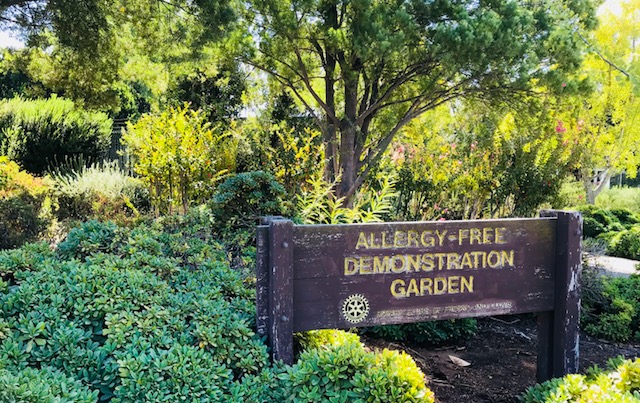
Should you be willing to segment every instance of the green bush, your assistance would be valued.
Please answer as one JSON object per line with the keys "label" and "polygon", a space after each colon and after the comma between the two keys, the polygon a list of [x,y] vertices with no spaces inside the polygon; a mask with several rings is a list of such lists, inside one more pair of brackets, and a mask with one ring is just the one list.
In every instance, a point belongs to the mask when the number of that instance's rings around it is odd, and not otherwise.
{"label": "green bush", "polygon": [[612,187],[601,192],[596,199],[596,206],[603,208],[617,209],[619,208],[628,209],[636,214],[640,214],[640,188],[636,187]]}
{"label": "green bush", "polygon": [[19,370],[14,373],[4,369],[0,369],[0,401],[7,402],[32,402],[34,403],[53,402],[95,403],[98,398],[98,391],[92,391],[88,388],[84,386],[77,380],[67,376],[61,371],[53,369],[49,367],[45,367],[41,369],[27,368]]}
{"label": "green bush", "polygon": [[590,375],[571,374],[561,378],[556,378],[530,388],[521,396],[520,400],[525,403],[544,403],[601,402],[632,403],[640,401],[640,359],[636,358],[635,360],[626,360],[620,359],[610,360],[608,371],[603,371],[596,367],[588,371]]}
{"label": "green bush", "polygon": [[423,322],[396,325],[378,326],[361,329],[366,334],[392,341],[409,341],[428,344],[440,344],[449,341],[471,337],[475,334],[477,327],[477,323],[475,319],[462,319],[458,320],[454,320]]}
{"label": "green bush", "polygon": [[289,368],[278,377],[282,380],[280,401],[298,402],[302,401],[313,402],[327,401],[342,402],[360,401],[365,402],[434,402],[433,393],[424,386],[424,376],[411,358],[404,353],[386,350],[376,354],[365,350],[360,342],[351,341],[343,344],[325,346],[303,352],[296,364]]}
{"label": "green bush", "polygon": [[581,316],[581,328],[590,335],[601,338],[618,342],[640,341],[640,277],[634,274],[628,278],[623,277],[613,278],[598,275],[594,270],[584,270],[583,277],[582,309]]}
{"label": "green bush", "polygon": [[610,241],[608,247],[608,253],[614,256],[637,260],[640,260],[640,225],[636,225],[628,230],[624,230],[615,235]]}
{"label": "green bush", "polygon": [[259,217],[273,215],[285,215],[286,211],[283,199],[285,192],[284,188],[278,183],[273,175],[260,171],[256,171],[237,174],[230,177],[220,184],[209,205],[211,209],[215,227],[224,233],[243,228],[252,228],[259,223]]}
{"label": "green bush", "polygon": [[0,101],[0,151],[30,173],[39,175],[59,161],[81,156],[87,161],[99,161],[105,156],[110,145],[111,121],[104,113],[89,112],[75,106],[72,101],[56,98],[41,100],[24,100],[20,98],[13,99]]}

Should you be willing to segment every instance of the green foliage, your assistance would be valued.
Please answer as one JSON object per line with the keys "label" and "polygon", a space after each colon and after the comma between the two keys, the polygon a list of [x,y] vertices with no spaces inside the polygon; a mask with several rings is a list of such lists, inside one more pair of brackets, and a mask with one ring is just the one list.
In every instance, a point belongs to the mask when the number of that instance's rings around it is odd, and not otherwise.
{"label": "green foliage", "polygon": [[615,235],[610,241],[608,248],[608,251],[611,255],[636,260],[640,260],[640,225],[636,225],[627,230],[624,230]]}
{"label": "green foliage", "polygon": [[191,399],[221,401],[240,388],[244,377],[257,378],[267,364],[267,348],[252,330],[255,314],[254,293],[247,278],[229,268],[226,251],[211,238],[209,214],[197,213],[127,230],[110,223],[89,222],[71,232],[54,254],[43,244],[0,253],[0,276],[8,281],[8,287],[0,286],[0,361],[5,361],[11,376],[19,376],[19,369],[50,367],[81,383],[83,387],[68,386],[80,396],[88,388],[93,396],[114,401],[146,401]]}
{"label": "green foliage", "polygon": [[246,86],[244,76],[236,65],[223,66],[223,68],[215,74],[208,74],[203,71],[199,71],[179,77],[168,91],[167,97],[177,106],[187,103],[192,110],[200,110],[209,122],[228,122],[237,116],[242,105],[242,96]]}
{"label": "green foliage", "polygon": [[585,270],[583,274],[583,288],[581,322],[581,328],[593,336],[619,342],[640,341],[640,277],[634,274],[627,278],[623,277],[615,278],[600,276],[592,270]]}
{"label": "green foliage", "polygon": [[477,323],[475,319],[461,319],[457,320],[435,321],[371,327],[362,329],[364,333],[387,340],[396,341],[407,341],[432,345],[461,339],[468,338],[474,335],[477,329]]}
{"label": "green foliage", "polygon": [[171,108],[158,115],[144,115],[136,124],[129,124],[122,138],[135,160],[134,168],[148,186],[152,203],[157,214],[164,213],[172,213],[178,207],[185,214],[190,205],[204,203],[211,197],[215,184],[228,172],[234,170],[234,160],[228,156],[235,156],[236,143],[233,138],[211,127],[201,112],[182,107],[177,109]]}
{"label": "green foliage", "polygon": [[380,178],[377,190],[372,186],[363,187],[353,198],[353,205],[345,208],[345,197],[336,197],[336,187],[339,182],[328,183],[323,179],[319,171],[314,178],[308,180],[309,187],[297,196],[297,204],[296,209],[299,220],[306,224],[337,224],[365,222],[382,222],[389,216],[392,210],[394,197],[396,196],[394,182],[387,176]]}
{"label": "green foliage", "polygon": [[0,145],[2,152],[30,173],[41,174],[49,167],[54,165],[59,161],[81,156],[87,161],[99,161],[104,157],[110,144],[111,122],[105,114],[86,111],[75,106],[72,101],[56,98],[32,101],[15,98],[13,99],[0,101]]}
{"label": "green foliage", "polygon": [[28,241],[33,241],[46,226],[46,220],[42,217],[46,193],[49,187],[49,183],[20,170],[17,164],[4,157],[0,157],[0,250],[19,246]]}
{"label": "green foliage", "polygon": [[149,211],[150,205],[148,190],[139,179],[129,176],[115,163],[103,163],[77,169],[67,173],[57,172],[51,175],[54,181],[52,189],[52,195],[55,202],[53,212],[58,220],[86,220],[91,219],[114,220],[120,223],[126,223],[140,216],[140,214]]}
{"label": "green foliage", "polygon": [[528,389],[519,399],[524,403],[544,403],[601,402],[631,403],[640,400],[640,359],[630,360],[625,360],[621,358],[617,360],[611,360],[607,372],[595,367],[588,371],[590,375],[571,374],[542,383]]}
{"label": "green foliage", "polygon": [[52,402],[66,402],[89,403],[97,402],[98,398],[98,391],[92,391],[77,380],[71,377],[66,376],[62,371],[47,367],[41,369],[27,368],[19,370],[14,373],[5,369],[0,365],[0,400],[6,402],[29,402],[33,403]]}
{"label": "green foliage", "polygon": [[218,186],[210,204],[214,225],[224,234],[234,230],[252,228],[259,223],[259,217],[273,215],[286,215],[286,205],[283,199],[285,195],[285,189],[278,183],[273,175],[260,171],[242,173],[231,176]]}
{"label": "green foliage", "polygon": [[600,193],[596,199],[596,206],[603,208],[609,208],[613,209],[622,208],[630,210],[636,214],[640,214],[640,188],[624,187],[612,187],[612,188],[604,190]]}
{"label": "green foliage", "polygon": [[433,393],[424,386],[424,376],[410,357],[404,353],[386,350],[376,354],[366,351],[361,343],[353,341],[338,345],[331,345],[306,351],[301,354],[297,363],[278,376],[282,380],[281,401],[291,401],[370,402],[434,402]]}

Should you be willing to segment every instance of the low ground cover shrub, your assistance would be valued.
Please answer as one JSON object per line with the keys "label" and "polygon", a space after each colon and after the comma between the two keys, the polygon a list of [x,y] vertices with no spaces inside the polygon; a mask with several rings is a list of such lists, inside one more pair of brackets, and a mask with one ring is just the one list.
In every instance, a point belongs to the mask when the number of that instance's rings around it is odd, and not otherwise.
{"label": "low ground cover shrub", "polygon": [[111,135],[111,120],[103,113],[86,111],[74,105],[73,101],[57,98],[34,100],[24,100],[20,98],[0,101],[0,151],[32,174],[41,175],[50,167],[61,161],[80,156],[88,161],[99,161],[105,156],[110,145]]}
{"label": "low ground cover shrub", "polygon": [[559,403],[582,402],[608,402],[625,403],[638,402],[640,398],[640,359],[628,360],[619,358],[610,360],[607,370],[602,370],[596,367],[592,368],[587,375],[571,374],[561,378],[556,378],[528,389],[521,397],[521,401],[525,403]]}
{"label": "low ground cover shrub", "polygon": [[[318,401],[332,396],[341,401],[387,402],[391,401],[432,402],[433,398],[414,362],[406,355],[387,351],[376,353],[365,350],[355,337],[309,338],[316,340],[335,340],[329,344],[309,344],[294,366],[269,363],[267,347],[255,333],[254,279],[242,271],[230,269],[227,250],[212,235],[211,211],[199,209],[181,217],[171,217],[131,228],[91,221],[75,229],[53,250],[45,244],[27,244],[22,248],[0,253],[0,383],[39,382],[43,388],[34,390],[52,401],[85,401],[108,400],[114,402],[200,401],[273,403],[285,401]],[[9,390],[9,396],[22,398],[23,390]]]}
{"label": "low ground cover shrub", "polygon": [[477,329],[477,321],[474,319],[460,319],[458,320],[449,320],[412,323],[397,325],[377,326],[369,328],[363,328],[362,333],[392,341],[409,341],[424,344],[440,344],[445,342],[468,338],[474,335]]}
{"label": "low ground cover shrub", "polygon": [[[590,205],[579,207],[579,211],[583,214],[583,233],[586,238],[592,238],[598,240],[606,245],[606,252],[611,255],[631,259],[640,259],[640,215],[626,208],[617,208],[605,209]],[[589,241],[589,245],[593,244],[593,241]]]}

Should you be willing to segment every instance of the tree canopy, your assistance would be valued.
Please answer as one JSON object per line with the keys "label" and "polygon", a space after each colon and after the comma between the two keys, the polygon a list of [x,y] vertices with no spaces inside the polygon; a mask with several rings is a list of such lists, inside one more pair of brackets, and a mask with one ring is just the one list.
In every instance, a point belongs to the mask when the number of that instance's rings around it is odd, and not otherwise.
{"label": "tree canopy", "polygon": [[257,0],[246,3],[245,18],[256,47],[243,58],[246,62],[264,71],[298,98],[315,117],[322,130],[326,150],[328,179],[340,178],[337,195],[349,198],[363,182],[403,126],[421,114],[455,98],[507,99],[528,91],[542,82],[560,85],[566,74],[580,65],[584,45],[575,32],[595,28],[594,2],[549,0],[538,2],[523,2],[500,0],[476,2],[448,0],[429,1],[421,0]]}

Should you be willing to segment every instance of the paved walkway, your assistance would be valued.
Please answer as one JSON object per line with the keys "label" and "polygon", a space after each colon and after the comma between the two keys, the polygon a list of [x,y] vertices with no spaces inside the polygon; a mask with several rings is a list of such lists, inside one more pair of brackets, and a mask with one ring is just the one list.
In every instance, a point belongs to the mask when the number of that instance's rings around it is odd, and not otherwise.
{"label": "paved walkway", "polygon": [[615,276],[623,276],[627,277],[631,274],[636,273],[636,267],[640,262],[638,261],[623,258],[601,255],[587,255],[587,261],[590,266],[594,266],[602,270],[604,274]]}

